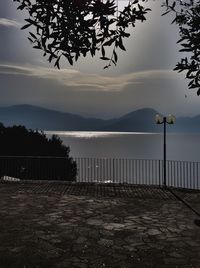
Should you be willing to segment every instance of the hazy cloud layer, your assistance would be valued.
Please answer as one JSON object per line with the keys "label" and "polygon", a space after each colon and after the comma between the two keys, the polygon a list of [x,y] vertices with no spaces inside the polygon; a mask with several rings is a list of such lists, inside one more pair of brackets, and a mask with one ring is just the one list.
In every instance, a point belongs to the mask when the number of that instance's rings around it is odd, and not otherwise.
{"label": "hazy cloud layer", "polygon": [[15,20],[11,20],[6,18],[0,18],[0,28],[1,26],[8,27],[15,27],[20,28],[21,26],[21,24]]}
{"label": "hazy cloud layer", "polygon": [[64,86],[69,87],[73,87],[78,88],[83,91],[97,91],[99,90],[116,92],[117,91],[121,91],[129,85],[135,85],[135,86],[144,84],[145,80],[172,79],[176,79],[176,75],[173,71],[169,70],[150,70],[132,73],[127,74],[123,74],[116,76],[105,76],[97,74],[85,74],[77,70],[71,69],[64,69],[60,70],[47,68],[39,66],[34,66],[26,65],[28,66],[18,65],[5,65],[1,64],[0,67],[0,73],[5,75],[7,74],[11,75],[15,75],[41,78],[49,80],[54,80],[58,83]]}
{"label": "hazy cloud layer", "polygon": [[181,76],[170,70],[150,70],[139,72],[124,74],[117,76],[108,76],[89,74],[86,75],[82,72],[72,69],[59,70],[46,68],[40,66],[8,65],[0,65],[0,78],[1,82],[0,99],[0,105],[6,105],[26,103],[84,115],[89,116],[107,118],[119,116],[139,108],[150,107],[156,109],[164,114],[167,113],[174,113],[175,115],[186,114],[194,114],[199,112],[199,100],[196,96],[196,91],[187,92],[186,82]]}

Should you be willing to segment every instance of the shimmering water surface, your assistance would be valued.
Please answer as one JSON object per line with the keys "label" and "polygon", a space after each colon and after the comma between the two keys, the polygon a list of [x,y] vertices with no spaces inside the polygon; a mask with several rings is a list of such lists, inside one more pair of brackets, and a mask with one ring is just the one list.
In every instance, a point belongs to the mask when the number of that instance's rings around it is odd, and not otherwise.
{"label": "shimmering water surface", "polygon": [[[155,133],[144,133],[122,132],[96,132],[74,131],[44,131],[49,137],[53,134],[57,135],[62,139],[64,144],[70,146],[71,151],[70,155],[74,157],[111,158],[118,158],[149,159],[163,159],[163,134]],[[200,161],[200,134],[167,134],[167,159],[172,160]]]}

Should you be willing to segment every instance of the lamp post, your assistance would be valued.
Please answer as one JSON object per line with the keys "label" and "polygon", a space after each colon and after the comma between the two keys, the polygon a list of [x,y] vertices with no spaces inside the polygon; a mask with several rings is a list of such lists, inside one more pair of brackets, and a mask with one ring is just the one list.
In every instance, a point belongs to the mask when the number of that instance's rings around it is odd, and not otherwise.
{"label": "lamp post", "polygon": [[174,116],[170,114],[170,115],[166,116],[168,117],[164,116],[164,117],[160,115],[156,115],[155,121],[156,119],[156,124],[163,124],[164,126],[164,131],[163,135],[164,133],[163,152],[163,174],[164,178],[163,183],[164,187],[166,187],[166,123],[169,124],[174,124],[175,122],[175,118]]}

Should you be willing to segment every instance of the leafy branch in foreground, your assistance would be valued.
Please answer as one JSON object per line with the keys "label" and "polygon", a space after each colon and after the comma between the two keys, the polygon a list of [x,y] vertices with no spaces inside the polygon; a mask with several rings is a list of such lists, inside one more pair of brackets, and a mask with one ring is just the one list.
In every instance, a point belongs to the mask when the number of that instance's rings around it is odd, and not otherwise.
{"label": "leafy branch in foreground", "polygon": [[[125,31],[131,24],[134,28],[137,21],[144,22],[146,13],[151,9],[145,8],[141,5],[139,0],[130,1],[122,11],[118,11],[118,5],[117,0],[90,0],[12,0],[19,3],[18,9],[28,11],[29,17],[25,19],[26,23],[21,29],[31,28],[28,38],[33,45],[33,48],[42,50],[47,57],[49,62],[54,62],[54,66],[60,69],[60,61],[62,57],[66,58],[71,65],[78,60],[80,56],[95,56],[100,49],[101,55],[100,59],[109,62],[104,68],[108,68],[112,63],[116,65],[118,60],[117,49],[126,50],[123,42],[124,38],[127,38],[131,35]],[[107,56],[107,47],[112,47],[111,56]]]}
{"label": "leafy branch in foreground", "polygon": [[200,1],[190,0],[178,0],[174,1],[166,0],[164,6],[166,7],[166,11],[163,15],[167,14],[174,11],[175,17],[172,23],[176,23],[179,27],[180,38],[178,42],[181,46],[180,52],[185,52],[189,55],[187,57],[183,57],[180,62],[179,61],[174,69],[179,72],[186,71],[186,78],[190,80],[188,86],[190,89],[195,88],[197,89],[197,95],[200,95]]}

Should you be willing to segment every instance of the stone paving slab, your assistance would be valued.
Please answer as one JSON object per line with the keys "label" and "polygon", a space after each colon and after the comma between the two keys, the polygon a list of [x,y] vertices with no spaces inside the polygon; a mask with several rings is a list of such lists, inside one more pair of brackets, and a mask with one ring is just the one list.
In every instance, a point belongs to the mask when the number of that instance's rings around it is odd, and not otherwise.
{"label": "stone paving slab", "polygon": [[[63,183],[32,183],[19,183],[0,183],[0,268],[34,268],[38,267],[63,268],[67,267],[88,268],[98,268],[102,267],[115,268],[143,268],[147,267],[158,268],[173,267],[182,268],[193,267],[200,268],[200,229],[193,221],[199,218],[181,202],[176,199],[168,190],[152,187],[143,187],[88,185],[75,185]],[[200,192],[192,192],[176,191],[180,196],[185,197],[191,205],[195,204],[195,208],[200,212]]]}

